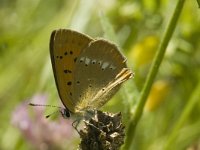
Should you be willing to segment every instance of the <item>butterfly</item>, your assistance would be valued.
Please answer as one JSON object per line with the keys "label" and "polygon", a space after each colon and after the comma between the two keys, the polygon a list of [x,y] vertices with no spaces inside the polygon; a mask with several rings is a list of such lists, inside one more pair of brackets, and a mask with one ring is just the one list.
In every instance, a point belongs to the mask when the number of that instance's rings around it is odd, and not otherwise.
{"label": "butterfly", "polygon": [[75,31],[67,29],[59,29],[52,32],[50,39],[50,53],[52,66],[55,80],[59,96],[65,108],[62,114],[66,117],[70,117],[70,114],[82,114],[90,110],[98,109],[111,99],[111,98],[119,89],[121,84],[132,77],[133,75],[132,71],[128,68],[127,69],[126,59],[120,51],[116,45],[104,39],[94,39],[82,33]]}

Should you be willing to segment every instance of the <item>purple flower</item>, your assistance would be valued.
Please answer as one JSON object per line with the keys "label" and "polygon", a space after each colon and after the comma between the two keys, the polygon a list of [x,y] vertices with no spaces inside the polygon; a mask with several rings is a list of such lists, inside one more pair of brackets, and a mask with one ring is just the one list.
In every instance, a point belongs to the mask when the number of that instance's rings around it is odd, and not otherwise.
{"label": "purple flower", "polygon": [[[34,107],[30,108],[29,103],[42,104],[46,104],[47,98],[46,96],[42,95],[37,95],[32,98],[28,101],[23,102],[23,103],[16,107],[16,108],[13,113],[11,121],[14,126],[18,128],[26,139],[28,141],[37,149],[41,150],[60,149],[73,149],[73,145],[72,144],[74,138],[75,140],[75,131],[72,126],[72,121],[64,118],[60,117],[55,121],[50,120],[45,118],[45,114],[44,113],[45,107]],[[31,111],[32,109],[32,113],[30,113]]]}

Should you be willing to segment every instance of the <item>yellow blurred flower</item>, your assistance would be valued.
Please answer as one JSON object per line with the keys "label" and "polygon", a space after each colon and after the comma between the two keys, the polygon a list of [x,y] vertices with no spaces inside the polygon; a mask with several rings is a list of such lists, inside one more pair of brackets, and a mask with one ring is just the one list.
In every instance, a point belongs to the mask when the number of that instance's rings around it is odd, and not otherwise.
{"label": "yellow blurred flower", "polygon": [[129,57],[130,61],[132,61],[135,65],[135,67],[139,67],[143,65],[147,64],[151,62],[157,49],[159,43],[159,39],[158,37],[153,35],[154,36],[149,36],[144,39],[143,40],[132,47],[129,55],[130,59]]}
{"label": "yellow blurred flower", "polygon": [[145,110],[149,111],[153,111],[160,106],[160,105],[165,99],[169,91],[170,87],[170,85],[168,81],[162,80],[158,80],[160,81],[156,81],[153,85],[151,89],[151,91],[149,95],[145,106]]}

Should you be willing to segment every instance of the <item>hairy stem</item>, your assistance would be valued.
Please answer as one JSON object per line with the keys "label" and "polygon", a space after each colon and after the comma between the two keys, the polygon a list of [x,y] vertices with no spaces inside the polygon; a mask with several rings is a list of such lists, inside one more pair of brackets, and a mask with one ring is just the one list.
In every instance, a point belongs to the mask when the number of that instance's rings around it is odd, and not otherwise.
{"label": "hairy stem", "polygon": [[154,80],[158,71],[160,65],[162,61],[168,44],[172,36],[174,31],[177,24],[178,19],[182,10],[185,0],[179,0],[176,5],[174,12],[171,17],[170,21],[167,27],[165,32],[158,49],[154,58],[149,72],[140,96],[139,98],[137,107],[135,112],[131,119],[129,126],[127,130],[127,134],[125,143],[124,150],[128,150],[131,148],[131,144],[133,140],[135,134],[135,130],[138,123],[142,115],[145,103],[149,94],[151,88]]}

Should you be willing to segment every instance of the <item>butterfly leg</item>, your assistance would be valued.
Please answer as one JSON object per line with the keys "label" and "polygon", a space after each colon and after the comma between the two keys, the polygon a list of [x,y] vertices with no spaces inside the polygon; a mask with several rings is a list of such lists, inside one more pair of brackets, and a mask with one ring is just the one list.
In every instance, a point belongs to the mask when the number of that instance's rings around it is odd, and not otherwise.
{"label": "butterfly leg", "polygon": [[83,122],[88,126],[90,126],[97,130],[97,131],[102,132],[102,129],[98,127],[91,123],[84,120]]}
{"label": "butterfly leg", "polygon": [[78,130],[78,126],[80,123],[81,119],[79,119],[75,120],[72,124],[73,127],[80,135],[80,131]]}

